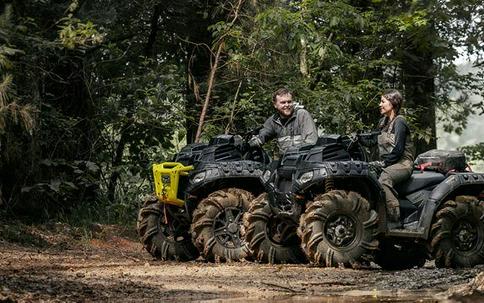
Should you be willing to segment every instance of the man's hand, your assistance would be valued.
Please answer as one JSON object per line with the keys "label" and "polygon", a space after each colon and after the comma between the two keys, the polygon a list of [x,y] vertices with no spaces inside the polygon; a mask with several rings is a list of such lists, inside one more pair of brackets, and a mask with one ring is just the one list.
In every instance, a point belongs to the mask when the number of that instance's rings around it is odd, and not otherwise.
{"label": "man's hand", "polygon": [[260,147],[262,144],[262,142],[258,136],[253,136],[248,142],[248,143],[251,148]]}
{"label": "man's hand", "polygon": [[384,165],[384,161],[372,161],[367,164],[370,166],[377,167],[381,169],[384,168],[385,164]]}
{"label": "man's hand", "polygon": [[379,177],[383,170],[384,166],[385,166],[383,161],[372,161],[368,163],[369,169],[369,171],[375,174],[377,178]]}

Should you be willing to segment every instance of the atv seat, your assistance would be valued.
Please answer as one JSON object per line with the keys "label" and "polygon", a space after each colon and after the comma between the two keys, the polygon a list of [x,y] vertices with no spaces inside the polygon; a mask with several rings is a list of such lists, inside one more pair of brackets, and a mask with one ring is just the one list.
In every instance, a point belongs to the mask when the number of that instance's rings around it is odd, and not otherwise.
{"label": "atv seat", "polygon": [[398,184],[394,187],[401,197],[426,187],[430,186],[435,185],[441,182],[445,179],[444,175],[440,173],[427,171],[414,171],[408,180],[402,183]]}
{"label": "atv seat", "polygon": [[342,142],[342,137],[341,135],[333,134],[329,134],[325,135],[318,137],[316,144],[318,146],[322,146],[330,144],[341,144]]}

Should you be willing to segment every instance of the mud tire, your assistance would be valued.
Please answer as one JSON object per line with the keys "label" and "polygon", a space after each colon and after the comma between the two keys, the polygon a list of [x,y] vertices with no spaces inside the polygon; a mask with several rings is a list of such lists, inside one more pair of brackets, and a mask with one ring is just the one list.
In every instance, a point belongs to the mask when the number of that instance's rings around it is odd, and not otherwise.
{"label": "mud tire", "polygon": [[[160,203],[156,197],[150,197],[144,203],[138,214],[137,225],[137,230],[140,240],[145,248],[153,257],[163,260],[168,260],[187,261],[196,259],[200,254],[192,242],[191,236],[189,232],[190,222],[183,209],[175,206]],[[168,223],[164,222],[168,219]]]}
{"label": "mud tire", "polygon": [[[244,222],[245,238],[251,251],[253,259],[258,262],[263,263],[277,264],[284,263],[307,263],[307,259],[300,245],[300,239],[297,234],[297,223],[287,218],[276,218],[271,211],[267,194],[265,193],[260,195],[252,201],[249,211],[244,214]],[[279,230],[282,232],[275,232]]]}
{"label": "mud tire", "polygon": [[336,190],[316,196],[313,202],[308,205],[305,213],[301,216],[300,225],[298,232],[302,240],[302,247],[311,263],[318,265],[330,267],[347,267],[358,268],[367,264],[370,256],[378,247],[378,240],[375,239],[378,219],[376,212],[370,208],[368,201],[356,192],[348,192],[340,190]]}
{"label": "mud tire", "polygon": [[205,259],[212,262],[235,261],[241,260],[249,256],[249,249],[245,240],[242,236],[243,232],[241,230],[243,227],[242,219],[243,215],[249,208],[250,202],[254,197],[250,192],[236,188],[229,188],[216,191],[211,194],[200,202],[193,214],[193,218],[191,227],[193,242]]}
{"label": "mud tire", "polygon": [[427,249],[414,243],[408,243],[404,244],[400,243],[395,243],[388,240],[380,240],[379,249],[375,253],[374,258],[374,262],[380,266],[383,270],[399,270],[410,269],[415,267],[419,268],[425,265],[427,255]]}
{"label": "mud tire", "polygon": [[431,229],[431,241],[430,245],[432,253],[435,259],[435,263],[437,267],[449,267],[453,268],[470,267],[480,264],[484,264],[484,203],[471,196],[458,196],[455,201],[451,200],[444,203],[443,208],[436,213],[435,220]]}

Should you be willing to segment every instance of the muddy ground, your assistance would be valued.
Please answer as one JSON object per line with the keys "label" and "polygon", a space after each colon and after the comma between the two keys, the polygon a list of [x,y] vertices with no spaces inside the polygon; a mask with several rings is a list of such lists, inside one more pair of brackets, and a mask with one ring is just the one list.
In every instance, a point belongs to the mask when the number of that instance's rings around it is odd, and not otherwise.
{"label": "muddy ground", "polygon": [[308,265],[277,265],[255,264],[247,262],[219,264],[207,263],[200,260],[191,262],[164,262],[153,260],[137,241],[132,230],[115,226],[94,226],[89,230],[74,228],[60,224],[39,227],[25,226],[21,228],[5,225],[0,228],[0,302],[23,302],[42,301],[65,302],[103,301],[170,302],[208,301],[223,302],[343,302],[484,302],[484,266],[463,270],[437,269],[429,261],[424,268],[401,271],[383,271],[376,267],[362,270],[319,268]]}

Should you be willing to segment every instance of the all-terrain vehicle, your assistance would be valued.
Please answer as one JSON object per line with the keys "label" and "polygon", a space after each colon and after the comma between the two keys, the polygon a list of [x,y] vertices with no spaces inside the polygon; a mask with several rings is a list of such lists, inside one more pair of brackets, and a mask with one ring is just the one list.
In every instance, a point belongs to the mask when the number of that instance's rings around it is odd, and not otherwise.
{"label": "all-terrain vehicle", "polygon": [[302,176],[295,174],[300,171],[307,163],[335,163],[335,161],[367,160],[367,153],[357,141],[346,136],[336,135],[327,135],[319,138],[315,145],[302,145],[290,147],[282,156],[279,165],[273,166],[273,170],[267,170],[263,176],[265,183],[265,192],[259,196],[252,202],[249,210],[244,216],[245,238],[256,261],[266,263],[303,263],[308,261],[301,247],[301,242],[296,232],[299,224],[299,220],[306,207],[305,202],[313,199],[315,195],[325,191],[325,183],[320,183],[324,187],[316,191],[306,191],[293,187],[300,181],[312,178],[311,172]]}
{"label": "all-terrain vehicle", "polygon": [[319,155],[310,153],[298,162],[292,190],[295,194],[296,204],[305,206],[304,214],[301,216],[298,233],[301,239],[303,248],[309,260],[313,263],[325,266],[348,266],[357,267],[372,260],[385,269],[400,269],[422,266],[427,258],[434,258],[437,267],[469,267],[484,263],[484,174],[466,171],[465,155],[454,152],[433,150],[416,158],[421,170],[415,170],[410,179],[396,187],[399,197],[401,216],[401,224],[396,226],[387,221],[383,190],[371,165],[363,161],[338,161],[332,162],[322,161]]}
{"label": "all-terrain vehicle", "polygon": [[264,190],[260,177],[265,170],[265,166],[270,162],[270,158],[262,148],[250,148],[240,135],[220,135],[211,139],[209,143],[198,143],[186,145],[175,157],[173,161],[152,165],[156,195],[146,200],[138,215],[137,230],[144,247],[153,256],[160,259],[189,260],[196,259],[200,254],[210,261],[239,260],[247,256],[249,251],[245,242],[241,237],[242,214],[248,209],[250,201]]}

